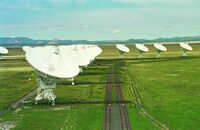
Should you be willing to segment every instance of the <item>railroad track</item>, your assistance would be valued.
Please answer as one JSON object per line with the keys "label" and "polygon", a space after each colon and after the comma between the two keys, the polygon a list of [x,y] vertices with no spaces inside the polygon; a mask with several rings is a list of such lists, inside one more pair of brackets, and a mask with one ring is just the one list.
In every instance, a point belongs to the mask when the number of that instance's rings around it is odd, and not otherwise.
{"label": "railroad track", "polygon": [[[115,71],[111,70],[111,72],[107,74],[107,79],[105,91],[106,92],[105,99],[105,106],[103,126],[103,130],[132,130],[128,114],[128,110],[125,104],[126,104],[126,101],[124,101],[124,97],[122,89],[119,78],[119,76],[116,71],[116,67],[115,69],[114,67]],[[116,86],[115,87],[117,98],[117,100],[118,104],[112,104],[112,85]],[[112,82],[114,79],[114,85]]]}
{"label": "railroad track", "polygon": [[105,98],[105,104],[104,119],[103,130],[111,130],[111,107],[112,95],[111,90],[112,92],[112,75],[113,74],[109,73],[108,72],[107,77],[106,87],[105,91],[106,89],[105,95],[106,93]]}
{"label": "railroad track", "polygon": [[[122,130],[131,130],[131,126],[128,114],[128,110],[126,106],[124,105],[126,104],[119,104],[120,114],[121,122]],[[115,70],[115,87],[118,99],[118,101],[122,102],[124,101],[124,97],[122,89],[119,78],[119,76]]]}

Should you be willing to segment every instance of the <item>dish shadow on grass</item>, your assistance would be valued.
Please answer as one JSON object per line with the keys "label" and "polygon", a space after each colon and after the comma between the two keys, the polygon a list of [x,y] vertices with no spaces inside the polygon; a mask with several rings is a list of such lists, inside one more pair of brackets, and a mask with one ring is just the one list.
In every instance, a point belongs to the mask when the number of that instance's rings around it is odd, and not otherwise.
{"label": "dish shadow on grass", "polygon": [[[106,82],[107,81],[94,82],[90,81],[92,82],[84,82],[86,81],[82,82],[76,82],[75,80],[75,85],[73,85],[75,86],[71,85],[71,82],[67,82],[57,83],[58,85],[69,85],[65,87],[69,87],[70,85],[72,87],[76,87],[76,85],[79,86],[84,85],[82,86],[87,85],[89,85],[87,86],[92,85],[102,85],[102,83],[105,87],[106,85],[105,86]],[[122,81],[118,82],[121,83],[125,83]],[[116,83],[114,81],[110,83]],[[64,87],[66,86],[62,86]]]}
{"label": "dish shadow on grass", "polygon": [[[55,101],[56,103],[55,108],[56,107],[67,105],[96,105],[100,104],[98,105],[109,104],[129,104],[133,102],[129,101],[104,101],[98,100],[100,101],[65,101],[67,102],[61,101]],[[52,103],[47,101],[43,100],[45,101],[39,101],[37,105],[35,104],[33,103],[35,102],[30,103],[30,106],[37,106],[35,107],[39,106],[38,107],[42,106],[55,107],[53,106],[50,104]]]}
{"label": "dish shadow on grass", "polygon": [[83,72],[83,74],[78,75],[81,76],[92,76],[93,74],[93,76],[97,75],[101,75],[112,74],[118,74],[114,72],[112,73],[108,73],[108,70],[105,70],[105,72]]}

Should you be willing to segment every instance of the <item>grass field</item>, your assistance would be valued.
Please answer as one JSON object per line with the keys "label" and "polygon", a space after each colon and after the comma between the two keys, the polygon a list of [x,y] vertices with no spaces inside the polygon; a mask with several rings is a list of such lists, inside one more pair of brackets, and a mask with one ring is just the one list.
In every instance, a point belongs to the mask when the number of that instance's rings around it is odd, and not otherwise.
{"label": "grass field", "polygon": [[35,88],[36,88],[36,84],[35,79],[36,76],[34,72],[32,71],[31,67],[27,64],[25,60],[1,60],[0,63],[0,104],[0,110],[5,107],[6,107],[15,101],[16,101],[21,97],[29,92]]}
{"label": "grass field", "polygon": [[198,70],[199,70],[200,62],[199,63],[200,58],[186,58],[188,59],[170,60],[157,62],[155,61],[149,61],[142,63],[128,63],[128,68],[131,73],[134,73],[136,78],[137,86],[140,91],[144,104],[148,112],[149,112],[157,119],[163,122],[171,129],[181,130],[186,129],[195,129],[199,127],[200,119],[198,115],[200,112],[200,105],[199,101],[200,95],[200,88],[198,83],[200,74]]}
{"label": "grass field", "polygon": [[3,120],[6,120],[15,121],[16,125],[15,130],[25,130],[29,129],[34,130],[47,130],[45,129],[51,130],[55,130],[59,129],[64,130],[87,130],[85,129],[92,130],[96,130],[101,129],[102,125],[100,123],[102,120],[102,112],[103,110],[101,106],[96,105],[92,106],[86,106],[77,106],[69,107],[71,106],[60,108],[49,108],[45,107],[45,108],[38,107],[26,108],[17,112],[11,112],[5,115]]}
{"label": "grass field", "polygon": [[[181,49],[176,45],[167,45],[168,51],[169,52],[163,53],[163,59],[155,59],[155,49],[151,46],[147,46],[150,48],[150,52],[145,54],[145,58],[140,62],[137,58],[137,51],[134,46],[130,46],[131,52],[124,55],[124,61],[126,65],[126,71],[121,70],[120,75],[126,100],[134,102],[135,98],[131,92],[131,86],[126,73],[127,70],[135,77],[136,87],[138,88],[145,110],[151,115],[164,124],[170,129],[175,130],[196,130],[200,129],[200,115],[199,117],[200,109],[200,93],[199,80],[200,74],[199,70],[200,62],[200,45],[198,44],[193,45],[194,51],[188,53],[189,57],[185,58],[181,58]],[[23,105],[20,109],[10,111],[1,118],[0,122],[9,121],[15,121],[15,129],[19,130],[32,129],[37,129],[45,130],[49,128],[53,130],[58,129],[77,130],[100,130],[102,126],[103,114],[103,105],[101,104],[91,105],[90,103],[100,102],[104,101],[105,91],[106,74],[109,68],[117,63],[118,53],[117,49],[113,46],[102,46],[103,52],[98,58],[96,62],[85,69],[83,74],[81,74],[75,78],[75,86],[71,86],[69,81],[63,81],[57,85],[55,92],[57,96],[56,102],[66,103],[65,107],[58,106],[52,107],[41,103],[37,106],[32,104]],[[37,77],[25,60],[0,60],[0,109],[4,108],[38,86],[35,80]],[[138,108],[133,104],[128,104],[129,115],[133,129],[140,130],[154,130],[158,129],[152,122],[138,112]],[[23,52],[19,49],[12,48],[9,55],[23,55]],[[115,99],[115,94],[113,94],[113,99]]]}

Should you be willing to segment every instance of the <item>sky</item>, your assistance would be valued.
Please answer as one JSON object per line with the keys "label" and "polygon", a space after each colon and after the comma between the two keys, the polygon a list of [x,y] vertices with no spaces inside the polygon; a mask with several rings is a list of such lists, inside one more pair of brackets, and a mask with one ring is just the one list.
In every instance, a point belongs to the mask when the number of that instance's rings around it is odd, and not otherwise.
{"label": "sky", "polygon": [[139,38],[152,39],[162,37],[192,36],[196,36],[200,35],[200,0],[0,0],[0,37],[28,37],[36,39],[68,39],[79,40],[83,39],[88,40],[125,40],[135,38]]}

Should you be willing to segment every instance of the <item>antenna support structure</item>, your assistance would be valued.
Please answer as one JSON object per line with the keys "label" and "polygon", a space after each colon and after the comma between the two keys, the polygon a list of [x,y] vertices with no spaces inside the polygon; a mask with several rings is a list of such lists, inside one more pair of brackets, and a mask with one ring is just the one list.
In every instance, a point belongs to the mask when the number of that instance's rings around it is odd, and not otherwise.
{"label": "antenna support structure", "polygon": [[161,58],[162,56],[161,55],[161,51],[157,49],[156,59],[157,58]]}
{"label": "antenna support structure", "polygon": [[124,52],[120,50],[119,51],[119,58],[123,58],[123,56]]}
{"label": "antenna support structure", "polygon": [[187,50],[183,48],[182,49],[182,55],[183,57],[187,56],[187,52],[186,54]]}
{"label": "antenna support structure", "polygon": [[56,96],[53,91],[54,88],[56,88],[56,82],[54,81],[40,76],[37,80],[39,88],[38,86],[37,91],[37,96],[35,98],[35,104],[38,104],[38,101],[41,100],[47,100],[53,104],[51,105],[55,105],[55,102]]}
{"label": "antenna support structure", "polygon": [[143,57],[144,52],[140,50],[138,50],[138,58],[141,59],[144,57],[144,55]]}

